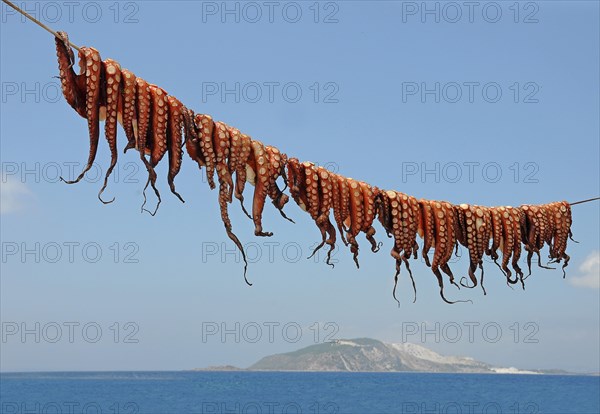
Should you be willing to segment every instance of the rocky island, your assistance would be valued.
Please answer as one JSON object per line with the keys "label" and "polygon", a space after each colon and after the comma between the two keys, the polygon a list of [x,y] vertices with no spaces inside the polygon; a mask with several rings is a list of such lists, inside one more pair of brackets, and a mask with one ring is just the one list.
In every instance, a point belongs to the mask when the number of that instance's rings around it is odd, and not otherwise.
{"label": "rocky island", "polygon": [[291,352],[266,356],[246,369],[238,368],[228,365],[224,367],[211,367],[197,370],[210,371],[224,370],[267,371],[303,371],[326,372],[423,372],[446,373],[480,373],[539,374],[549,373],[558,374],[568,374],[563,371],[523,370],[512,367],[496,367],[469,357],[453,356],[445,356],[437,353],[423,346],[410,343],[386,343],[378,340],[367,338],[333,340],[325,343],[313,345]]}

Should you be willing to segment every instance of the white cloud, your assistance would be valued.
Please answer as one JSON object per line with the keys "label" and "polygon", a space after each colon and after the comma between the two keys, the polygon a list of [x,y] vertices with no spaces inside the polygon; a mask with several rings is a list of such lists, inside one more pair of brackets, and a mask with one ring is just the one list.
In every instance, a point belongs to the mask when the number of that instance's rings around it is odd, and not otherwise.
{"label": "white cloud", "polygon": [[569,279],[571,284],[578,287],[600,289],[600,251],[593,251],[584,261],[579,268],[580,276]]}
{"label": "white cloud", "polygon": [[31,198],[32,194],[26,185],[13,177],[2,175],[0,177],[0,215],[9,214],[19,212],[23,210],[27,204],[27,200]]}

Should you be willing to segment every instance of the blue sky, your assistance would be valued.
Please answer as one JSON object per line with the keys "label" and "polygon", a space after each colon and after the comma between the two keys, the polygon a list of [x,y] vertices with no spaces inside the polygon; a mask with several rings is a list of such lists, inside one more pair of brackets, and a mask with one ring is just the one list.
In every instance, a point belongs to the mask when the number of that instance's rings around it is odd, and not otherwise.
{"label": "blue sky", "polygon": [[[413,264],[419,299],[412,305],[412,289],[404,271],[399,284],[400,309],[392,298],[394,260],[388,255],[391,244],[379,226],[377,238],[386,244],[378,254],[371,253],[361,235],[361,269],[356,271],[348,251],[340,244],[335,269],[305,258],[320,235],[310,218],[291,202],[285,209],[297,224],[287,222],[268,204],[263,222],[266,230],[276,233],[271,239],[255,239],[252,225],[235,203],[230,208],[234,229],[254,259],[247,274],[254,287],[245,286],[239,261],[219,219],[217,196],[187,156],[176,184],[186,203],[182,204],[168,192],[166,161],[158,167],[163,202],[156,218],[140,212],[145,174],[136,153],[120,154],[118,173],[105,194],[117,200],[106,207],[95,198],[101,184],[92,174],[89,180],[70,187],[57,181],[57,174],[68,175],[71,162],[79,173],[88,151],[86,124],[56,93],[57,69],[53,38],[48,33],[8,12],[2,4],[1,50],[2,272],[1,280],[2,370],[131,370],[180,369],[223,364],[246,366],[265,355],[323,341],[332,332],[336,338],[371,337],[393,342],[414,341],[446,354],[466,355],[501,366],[600,371],[600,305],[598,285],[599,203],[573,207],[573,231],[580,244],[569,243],[571,259],[566,281],[559,270],[535,269],[524,290],[508,288],[493,263],[486,263],[486,298],[480,290],[446,288],[447,297],[474,300],[474,304],[445,305],[438,296],[436,279],[421,261]],[[136,2],[81,2],[69,9],[63,2],[30,2],[29,8],[53,28],[67,31],[75,44],[92,46],[145,79],[160,86],[198,112],[207,113],[301,160],[310,160],[375,185],[426,198],[487,205],[515,205],[587,198],[599,195],[599,10],[597,2],[478,3],[474,10],[429,1],[429,15],[420,2],[275,2],[273,6],[228,2],[226,14],[222,2]],[[108,145],[102,140],[96,162],[102,175],[109,162]],[[456,275],[466,275],[465,252],[452,266]],[[413,335],[414,327],[434,329],[439,335]],[[215,328],[234,330],[222,339]],[[21,337],[23,328],[34,332]]]}

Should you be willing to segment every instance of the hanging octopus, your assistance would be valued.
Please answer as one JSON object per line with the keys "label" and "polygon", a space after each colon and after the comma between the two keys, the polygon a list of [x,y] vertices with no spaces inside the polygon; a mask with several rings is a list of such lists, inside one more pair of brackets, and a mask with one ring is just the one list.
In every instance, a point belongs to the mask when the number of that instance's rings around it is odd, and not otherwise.
{"label": "hanging octopus", "polygon": [[[447,202],[432,201],[421,199],[419,202],[419,207],[421,220],[418,232],[424,240],[422,254],[427,266],[431,268],[437,279],[441,298],[447,303],[456,303],[456,301],[448,301],[444,295],[444,288],[443,279],[440,269],[449,277],[450,283],[458,287],[448,263],[451,258],[458,237],[457,233],[460,229],[457,220],[457,215],[454,206]],[[431,247],[435,248],[432,262],[429,261],[428,252]]]}
{"label": "hanging octopus", "polygon": [[398,280],[400,273],[402,264],[404,264],[408,272],[412,283],[414,294],[414,298],[413,302],[416,301],[416,286],[409,263],[409,259],[414,256],[416,259],[418,248],[416,238],[421,221],[419,204],[415,198],[411,196],[390,190],[381,193],[380,203],[381,209],[385,211],[386,216],[382,223],[387,232],[393,236],[394,240],[394,245],[390,253],[396,262],[396,272],[394,276],[394,282],[393,297],[398,301],[395,294]]}
{"label": "hanging octopus", "polygon": [[179,100],[172,96],[167,96],[167,115],[168,119],[167,136],[167,147],[169,166],[168,176],[167,180],[171,191],[181,202],[185,202],[184,200],[176,190],[174,180],[180,171],[182,162],[183,154],[182,148],[183,144],[183,135],[182,130],[184,123],[184,119],[183,110],[185,109]]}
{"label": "hanging octopus", "polygon": [[524,212],[525,220],[525,224],[526,232],[523,237],[527,254],[527,263],[529,272],[528,276],[531,275],[531,260],[534,253],[538,256],[538,266],[543,268],[552,269],[542,265],[540,251],[547,240],[546,233],[551,228],[549,224],[545,208],[529,205],[524,205],[520,209]]}
{"label": "hanging octopus", "polygon": [[349,195],[348,205],[349,214],[346,218],[344,224],[347,229],[346,238],[350,246],[350,250],[353,255],[353,259],[358,269],[360,267],[358,262],[359,246],[356,238],[362,228],[362,220],[364,216],[364,208],[363,203],[362,188],[359,182],[351,178],[345,179],[347,188]]}
{"label": "hanging octopus", "polygon": [[507,276],[507,284],[511,284],[511,280],[503,269],[498,262],[499,256],[498,251],[503,241],[503,237],[502,230],[503,232],[502,218],[501,214],[498,208],[494,207],[490,208],[490,212],[492,227],[491,244],[486,251],[486,255],[490,256],[494,262],[505,276]]}
{"label": "hanging octopus", "polygon": [[[166,156],[168,163],[167,182],[172,193],[184,203],[173,182],[181,169],[184,150],[200,169],[205,168],[209,189],[217,188],[214,177],[216,171],[218,186],[218,204],[226,233],[243,255],[245,280],[248,265],[242,243],[233,231],[228,209],[234,197],[239,201],[242,211],[254,222],[254,236],[269,237],[274,233],[263,229],[262,217],[267,197],[285,220],[293,222],[282,210],[289,200],[286,188],[296,204],[310,215],[321,235],[321,239],[309,258],[328,245],[326,263],[330,265],[338,234],[359,269],[359,234],[364,233],[373,253],[382,247],[375,239],[374,221],[378,221],[394,243],[390,252],[396,263],[393,294],[394,300],[401,267],[405,267],[411,279],[416,301],[416,286],[409,260],[418,258],[419,247],[416,236],[424,240],[420,255],[436,277],[441,298],[448,303],[464,302],[447,300],[444,294],[444,275],[459,289],[449,263],[461,244],[469,253],[468,278],[470,285],[460,281],[460,285],[471,288],[481,285],[485,296],[483,258],[488,255],[503,273],[509,286],[526,279],[519,265],[523,245],[527,253],[526,259],[530,275],[532,256],[536,254],[539,268],[552,269],[541,262],[541,250],[548,245],[550,263],[562,263],[563,277],[570,258],[566,253],[568,239],[572,240],[570,204],[564,201],[538,205],[488,207],[420,199],[392,190],[382,190],[370,184],[334,173],[311,162],[290,158],[275,147],[263,144],[224,122],[216,121],[209,115],[195,113],[161,88],[138,77],[111,59],[102,61],[96,48],[82,47],[79,51],[79,75],[74,72],[75,57],[65,32],[58,32],[55,39],[62,91],[68,104],[88,122],[90,147],[87,164],[77,178],[66,183],[78,183],[91,167],[96,157],[100,132],[100,121],[105,121],[104,132],[111,155],[111,161],[98,196],[103,203],[111,203],[101,198],[117,160],[117,123],[122,125],[127,141],[124,150],[135,149],[148,172],[148,180],[144,189],[143,212],[146,201],[145,191],[150,184],[158,200],[153,216],[161,203],[155,168]],[[246,210],[244,192],[247,182],[254,186],[251,213]],[[279,177],[284,181],[283,190],[278,183]],[[434,251],[430,261],[429,252],[433,247]]]}
{"label": "hanging octopus", "polygon": [[326,263],[334,268],[334,264],[331,261],[331,254],[335,247],[336,239],[336,232],[334,227],[330,220],[330,212],[334,207],[334,197],[338,195],[336,190],[334,194],[334,184],[337,189],[337,176],[331,172],[322,167],[317,167],[314,163],[308,162],[299,163],[297,159],[293,158],[288,161],[288,182],[293,198],[302,209],[308,212],[315,223],[321,234],[321,242],[314,248],[312,254],[307,258],[312,258],[326,243],[329,247],[326,259]]}
{"label": "hanging octopus", "polygon": [[101,74],[102,67],[98,50],[91,48],[81,48],[79,55],[80,74],[76,76],[72,68],[74,59],[74,54],[70,48],[67,33],[59,32],[56,42],[62,90],[67,102],[82,116],[88,120],[90,147],[87,163],[80,175],[74,180],[66,181],[61,176],[61,180],[69,184],[73,184],[79,182],[91,168],[97,153],[100,131],[99,127],[101,103]]}
{"label": "hanging octopus", "polygon": [[550,250],[549,258],[551,259],[551,263],[559,263],[564,260],[562,268],[563,272],[563,278],[566,277],[565,269],[568,265],[570,258],[565,252],[569,237],[573,242],[571,228],[572,220],[570,203],[563,201],[543,205],[541,207],[545,212],[548,221],[547,230],[545,238]]}

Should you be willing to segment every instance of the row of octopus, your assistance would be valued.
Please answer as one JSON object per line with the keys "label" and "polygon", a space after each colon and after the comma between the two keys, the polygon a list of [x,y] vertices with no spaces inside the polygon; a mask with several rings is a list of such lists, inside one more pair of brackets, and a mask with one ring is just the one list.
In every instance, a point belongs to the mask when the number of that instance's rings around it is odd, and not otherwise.
{"label": "row of octopus", "polygon": [[[459,287],[448,264],[460,244],[469,252],[468,278],[462,277],[459,285],[471,288],[479,285],[483,288],[483,259],[486,254],[496,263],[510,284],[524,283],[526,277],[519,264],[523,244],[527,254],[527,262],[530,275],[532,256],[537,253],[538,265],[542,267],[540,251],[547,243],[551,262],[562,263],[563,272],[569,261],[566,249],[572,222],[570,204],[564,201],[540,205],[489,207],[420,199],[392,190],[386,190],[337,174],[311,162],[300,162],[222,122],[215,121],[208,115],[195,113],[166,91],[136,76],[111,59],[102,60],[98,51],[90,46],[79,49],[79,75],[73,70],[75,58],[66,33],[59,31],[55,39],[63,94],[72,108],[88,122],[90,150],[86,167],[72,183],[79,182],[94,163],[99,142],[100,121],[104,121],[105,136],[111,152],[111,163],[98,196],[103,203],[102,194],[117,161],[117,124],[121,123],[128,141],[125,150],[136,149],[148,173],[146,188],[151,185],[158,200],[154,214],[161,201],[155,168],[166,155],[169,164],[167,181],[173,194],[183,201],[175,187],[174,180],[181,168],[184,149],[200,169],[204,168],[210,189],[215,189],[218,183],[218,199],[221,216],[227,234],[241,252],[244,262],[244,277],[246,281],[247,261],[242,244],[233,232],[228,210],[234,196],[240,202],[242,210],[254,223],[256,236],[272,236],[262,228],[262,215],[267,197],[286,220],[290,220],[282,210],[290,198],[283,192],[286,188],[299,207],[310,214],[321,234],[321,240],[312,255],[327,244],[328,248],[326,263],[332,266],[331,254],[336,244],[338,231],[343,244],[348,247],[358,268],[358,235],[364,233],[372,251],[377,252],[382,245],[375,240],[376,231],[373,225],[377,219],[394,244],[390,254],[397,262],[393,295],[396,299],[396,287],[402,264],[408,270],[416,296],[416,289],[409,261],[420,253],[416,235],[423,239],[420,255],[436,276],[442,300],[455,304],[444,296],[443,272],[452,284]],[[250,214],[245,207],[243,192],[247,181],[255,187]],[[433,247],[434,252],[431,260],[428,253]],[[476,276],[477,268],[480,272],[479,282]],[[285,183],[282,190],[277,181]]]}

